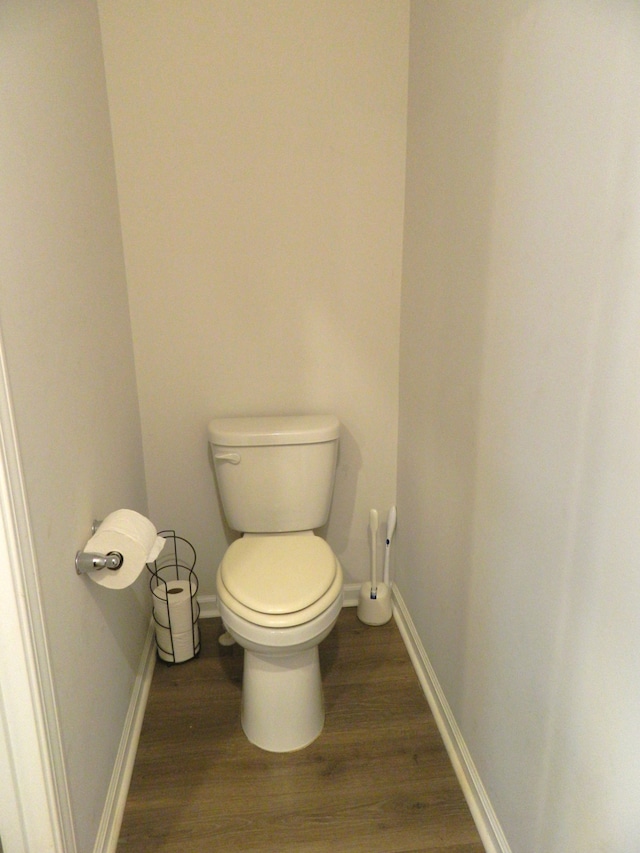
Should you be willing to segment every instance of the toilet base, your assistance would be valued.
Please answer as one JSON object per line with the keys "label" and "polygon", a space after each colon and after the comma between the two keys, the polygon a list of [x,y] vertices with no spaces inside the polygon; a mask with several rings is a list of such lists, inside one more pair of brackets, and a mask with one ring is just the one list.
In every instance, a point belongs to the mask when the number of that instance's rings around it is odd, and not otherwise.
{"label": "toilet base", "polygon": [[324,709],[318,649],[317,644],[309,648],[287,653],[263,655],[245,647],[241,720],[243,729],[249,741],[260,748],[273,752],[289,752],[305,747],[318,737],[324,726]]}

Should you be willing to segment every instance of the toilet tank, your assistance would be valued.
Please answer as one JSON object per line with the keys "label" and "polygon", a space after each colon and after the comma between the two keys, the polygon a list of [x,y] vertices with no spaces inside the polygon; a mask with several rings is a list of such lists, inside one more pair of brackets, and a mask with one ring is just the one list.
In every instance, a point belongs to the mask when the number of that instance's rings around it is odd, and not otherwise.
{"label": "toilet tank", "polygon": [[248,533],[275,533],[314,530],[327,522],[334,485],[340,426],[338,419],[331,415],[304,415],[296,416],[247,417],[215,419],[210,422],[208,430],[218,488],[226,520],[232,529]]}

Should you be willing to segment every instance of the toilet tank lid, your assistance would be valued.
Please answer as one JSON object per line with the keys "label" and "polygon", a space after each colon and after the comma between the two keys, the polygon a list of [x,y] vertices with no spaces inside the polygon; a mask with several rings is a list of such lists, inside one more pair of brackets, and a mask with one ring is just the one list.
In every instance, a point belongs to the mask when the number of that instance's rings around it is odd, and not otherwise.
{"label": "toilet tank lid", "polygon": [[319,443],[334,440],[339,437],[340,423],[335,415],[298,415],[294,416],[274,416],[238,417],[214,419],[208,425],[209,441],[213,444],[223,446],[258,446]]}

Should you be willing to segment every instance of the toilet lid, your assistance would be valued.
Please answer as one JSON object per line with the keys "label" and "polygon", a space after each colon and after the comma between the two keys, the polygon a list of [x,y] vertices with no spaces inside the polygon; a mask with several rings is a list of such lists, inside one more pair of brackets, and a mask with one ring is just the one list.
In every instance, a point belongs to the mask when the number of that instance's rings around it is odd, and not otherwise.
{"label": "toilet lid", "polygon": [[330,547],[325,541],[314,535],[245,536],[232,544],[225,554],[220,567],[221,578],[229,593],[239,602],[252,610],[267,614],[283,614],[296,612],[308,607],[324,595],[335,580],[337,568],[337,560]]}

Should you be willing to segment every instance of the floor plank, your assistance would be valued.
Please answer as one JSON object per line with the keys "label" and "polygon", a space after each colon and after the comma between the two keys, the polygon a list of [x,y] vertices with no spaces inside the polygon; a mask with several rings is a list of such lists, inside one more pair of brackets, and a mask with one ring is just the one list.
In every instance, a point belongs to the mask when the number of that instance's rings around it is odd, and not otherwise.
{"label": "floor plank", "polygon": [[267,753],[249,744],[241,729],[239,714],[243,651],[237,646],[222,648],[216,639],[223,630],[219,619],[201,620],[202,651],[198,659],[172,667],[157,662],[116,853],[240,853],[438,853],[483,853],[483,847],[396,625],[369,627],[358,621],[355,608],[344,608],[331,635],[320,645],[326,714],[325,728],[319,738],[306,749],[286,754]]}

